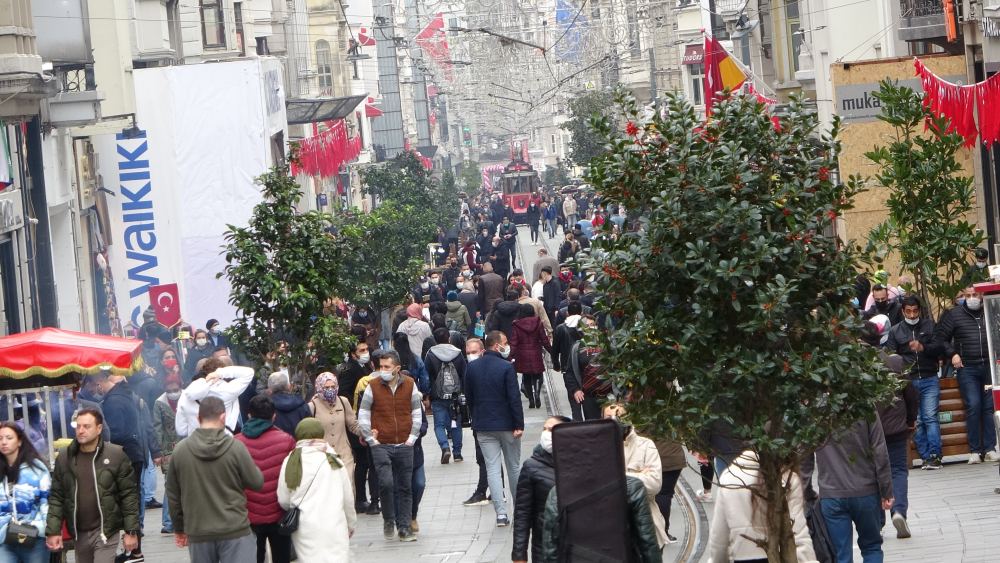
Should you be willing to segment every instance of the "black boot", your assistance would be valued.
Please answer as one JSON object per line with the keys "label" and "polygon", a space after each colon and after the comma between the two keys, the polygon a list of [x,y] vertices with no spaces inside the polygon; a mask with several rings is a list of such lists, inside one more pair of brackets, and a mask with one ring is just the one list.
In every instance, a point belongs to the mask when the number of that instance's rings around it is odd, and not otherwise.
{"label": "black boot", "polygon": [[528,408],[535,408],[535,398],[533,394],[534,386],[533,388],[532,376],[527,374],[523,376],[523,384],[524,393],[527,398],[529,402]]}
{"label": "black boot", "polygon": [[536,402],[536,408],[542,408],[542,403],[540,394],[542,386],[542,379],[543,375],[536,375],[533,383],[534,385],[534,394]]}

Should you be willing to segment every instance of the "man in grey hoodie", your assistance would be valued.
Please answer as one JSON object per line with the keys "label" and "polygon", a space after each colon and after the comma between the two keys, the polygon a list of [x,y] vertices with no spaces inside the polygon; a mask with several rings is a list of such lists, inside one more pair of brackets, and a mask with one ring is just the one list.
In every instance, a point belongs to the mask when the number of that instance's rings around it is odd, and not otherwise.
{"label": "man in grey hoodie", "polygon": [[200,401],[198,414],[199,428],[178,444],[172,455],[166,486],[169,510],[174,526],[176,547],[188,547],[191,563],[216,563],[220,561],[255,561],[257,553],[256,542],[249,523],[245,490],[261,491],[265,479],[245,446],[226,431],[226,409],[222,399],[209,395]]}
{"label": "man in grey hoodie", "polygon": [[[462,461],[462,423],[459,400],[464,386],[466,360],[460,349],[450,343],[450,332],[445,328],[437,328],[433,334],[436,344],[430,349],[425,357],[424,362],[429,377],[431,389],[431,404],[433,411],[435,434],[442,450],[441,464],[447,464],[453,453],[456,462]],[[443,379],[445,372],[449,378],[457,377],[457,381]],[[452,448],[449,448],[449,433],[452,440]]]}
{"label": "man in grey hoodie", "polygon": [[853,556],[852,539],[852,521],[858,532],[857,543],[864,562],[882,562],[882,542],[881,529],[886,521],[884,512],[893,506],[892,474],[881,422],[876,415],[874,423],[863,420],[853,423],[849,432],[838,441],[832,436],[825,446],[816,451],[815,459],[811,456],[802,463],[802,480],[806,487],[806,498],[817,496],[812,486],[812,476],[815,466],[820,470],[817,479],[822,511],[838,561],[851,561]]}

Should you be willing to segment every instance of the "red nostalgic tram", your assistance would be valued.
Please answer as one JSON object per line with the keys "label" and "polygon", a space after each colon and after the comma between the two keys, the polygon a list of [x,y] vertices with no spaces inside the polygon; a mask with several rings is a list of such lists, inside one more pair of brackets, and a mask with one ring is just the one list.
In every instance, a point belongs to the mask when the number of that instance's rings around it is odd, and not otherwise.
{"label": "red nostalgic tram", "polygon": [[511,161],[505,168],[501,176],[500,185],[504,202],[509,203],[515,214],[515,223],[521,223],[526,222],[526,215],[532,192],[539,191],[539,179],[538,174],[530,164],[527,141],[512,141],[511,146]]}

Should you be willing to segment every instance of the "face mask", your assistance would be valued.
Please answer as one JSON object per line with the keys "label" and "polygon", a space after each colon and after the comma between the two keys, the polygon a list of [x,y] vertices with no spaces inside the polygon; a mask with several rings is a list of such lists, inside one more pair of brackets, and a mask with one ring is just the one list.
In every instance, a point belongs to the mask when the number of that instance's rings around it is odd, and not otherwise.
{"label": "face mask", "polygon": [[473,274],[471,271],[467,270],[463,272],[463,276],[466,278],[471,278]]}
{"label": "face mask", "polygon": [[509,356],[510,352],[510,347],[509,345],[505,347],[500,349],[499,352],[503,358],[507,358]]}
{"label": "face mask", "polygon": [[971,310],[975,311],[980,309],[983,301],[979,298],[967,298],[965,302],[966,306]]}
{"label": "face mask", "polygon": [[852,306],[856,308],[860,306],[860,302],[858,298],[856,296],[854,299],[853,297],[851,304],[853,305]]}
{"label": "face mask", "polygon": [[383,372],[379,372],[379,375],[383,382],[390,382],[394,377],[394,373],[391,371],[381,371]]}
{"label": "face mask", "polygon": [[436,286],[437,285],[439,285],[439,280],[436,278],[432,278],[430,281],[430,283]]}
{"label": "face mask", "polygon": [[458,264],[457,263],[454,263],[450,265],[452,269],[456,269],[458,268]]}
{"label": "face mask", "polygon": [[470,362],[476,360],[480,358],[480,354],[468,354],[466,359]]}
{"label": "face mask", "polygon": [[965,297],[958,299],[958,305],[961,305],[965,303]]}
{"label": "face mask", "polygon": [[988,264],[988,262],[978,262],[977,260],[976,265],[979,269],[986,268]]}
{"label": "face mask", "polygon": [[220,326],[217,325],[211,329],[211,332],[216,335],[217,335],[221,334],[222,330]]}
{"label": "face mask", "polygon": [[163,361],[164,368],[165,367],[171,370],[176,367],[177,367],[178,363],[179,362],[175,359],[167,359]]}
{"label": "face mask", "polygon": [[884,312],[888,310],[889,305],[889,301],[880,302],[876,301],[875,304],[876,309],[880,312]]}
{"label": "face mask", "polygon": [[167,393],[166,394],[168,398],[168,399],[174,401],[178,400],[182,393],[178,391],[179,392]]}
{"label": "face mask", "polygon": [[909,325],[914,326],[918,324],[920,320],[919,317],[915,319],[912,319],[904,317],[904,321]]}
{"label": "face mask", "polygon": [[463,289],[464,285],[464,282],[456,282],[456,288],[460,290]]}
{"label": "face mask", "polygon": [[207,339],[196,339],[196,345],[199,347],[203,347],[207,345]]}
{"label": "face mask", "polygon": [[503,224],[504,226],[508,226],[509,225],[509,221],[504,221]]}
{"label": "face mask", "polygon": [[368,313],[366,312],[359,312],[359,317],[364,318],[368,316]]}
{"label": "face mask", "polygon": [[421,289],[425,290],[429,289],[429,283],[428,283],[425,282],[420,284]]}
{"label": "face mask", "polygon": [[163,349],[161,345],[157,342],[158,343],[154,343],[154,349],[158,351],[160,351]]}
{"label": "face mask", "polygon": [[546,430],[542,432],[540,440],[540,444],[543,449],[544,450],[549,453],[552,453],[552,435],[551,431]]}
{"label": "face mask", "polygon": [[328,403],[328,404],[332,404],[336,401],[338,393],[338,389],[323,389],[322,394],[324,401]]}
{"label": "face mask", "polygon": [[370,353],[365,352],[367,353],[362,354],[357,358],[358,362],[363,365],[368,363],[370,360]]}

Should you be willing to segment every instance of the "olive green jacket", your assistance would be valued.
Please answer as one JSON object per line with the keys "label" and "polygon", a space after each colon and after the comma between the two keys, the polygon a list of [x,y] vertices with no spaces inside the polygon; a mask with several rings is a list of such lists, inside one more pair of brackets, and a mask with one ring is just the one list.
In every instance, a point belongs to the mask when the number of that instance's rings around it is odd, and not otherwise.
{"label": "olive green jacket", "polygon": [[170,456],[172,456],[175,445],[180,441],[176,429],[176,412],[170,407],[165,393],[154,402],[153,411],[153,424],[160,449],[164,459],[161,467],[162,473],[167,474]]}
{"label": "olive green jacket", "polygon": [[[641,481],[633,477],[627,477],[627,494],[631,517],[630,527],[633,533],[633,543],[635,547],[635,557],[629,560],[629,563],[662,563],[662,557],[645,487]],[[561,547],[565,550],[568,546],[559,546],[560,520],[556,488],[553,487],[546,502],[544,514],[542,540],[543,558],[541,563],[558,563],[560,559],[559,555]]]}
{"label": "olive green jacket", "polygon": [[[102,523],[102,539],[117,543],[119,531],[123,530],[128,533],[138,533],[140,529],[139,518],[139,501],[136,477],[132,465],[121,446],[109,443],[99,438],[94,463],[95,467],[94,474],[97,483],[98,499]],[[46,535],[61,535],[64,519],[69,533],[75,540],[77,536],[75,524],[77,492],[77,457],[80,446],[75,438],[68,447],[59,450],[52,478],[46,525]]]}

